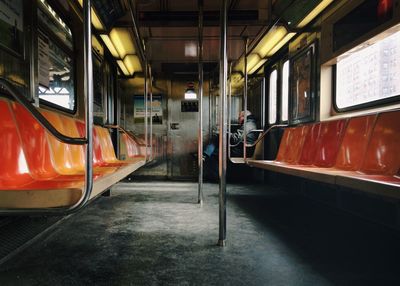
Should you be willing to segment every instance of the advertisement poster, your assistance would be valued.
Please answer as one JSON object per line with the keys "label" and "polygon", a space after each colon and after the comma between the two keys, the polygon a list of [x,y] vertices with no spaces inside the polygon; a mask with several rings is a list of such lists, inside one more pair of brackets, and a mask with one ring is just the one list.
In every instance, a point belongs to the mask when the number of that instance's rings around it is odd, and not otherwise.
{"label": "advertisement poster", "polygon": [[0,0],[0,44],[11,50],[21,54],[23,49],[23,5],[22,0]]}
{"label": "advertisement poster", "polygon": [[[162,96],[160,95],[153,95],[153,101],[151,105],[152,107],[152,120],[153,124],[162,124],[163,117],[162,106]],[[144,100],[143,96],[137,94],[134,98],[134,123],[144,123],[145,110],[144,107]],[[148,95],[148,113],[150,113],[150,98]]]}

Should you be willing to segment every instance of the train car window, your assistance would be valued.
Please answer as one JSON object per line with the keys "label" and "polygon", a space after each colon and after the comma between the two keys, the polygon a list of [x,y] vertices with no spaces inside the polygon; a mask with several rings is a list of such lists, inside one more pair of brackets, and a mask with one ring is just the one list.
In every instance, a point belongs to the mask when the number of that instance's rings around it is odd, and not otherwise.
{"label": "train car window", "polygon": [[336,90],[335,107],[340,111],[358,108],[379,103],[385,103],[389,101],[398,100],[400,95],[400,64],[398,59],[400,58],[400,31],[399,31],[373,44],[355,52],[344,58],[339,60],[336,66]]}
{"label": "train car window", "polygon": [[269,80],[269,95],[268,93],[269,98],[268,111],[269,109],[268,116],[268,124],[272,124],[276,123],[277,119],[277,82],[278,78],[276,69],[275,69],[270,73]]}
{"label": "train car window", "polygon": [[314,118],[314,93],[313,89],[314,87],[313,83],[314,57],[314,44],[308,48],[302,51],[291,59],[290,73],[291,73],[289,106],[290,104],[290,116],[292,123],[298,123],[312,121]]}
{"label": "train car window", "polygon": [[98,57],[94,55],[93,58],[93,68],[94,90],[94,96],[93,109],[95,120],[96,121],[102,121],[97,123],[104,124],[105,120],[104,92],[104,76],[103,67],[102,63]]}
{"label": "train car window", "polygon": [[38,24],[39,28],[38,37],[38,74],[39,88],[38,86],[39,99],[46,104],[70,111],[75,111],[74,65],[72,54],[73,47],[72,32],[66,24],[45,0],[40,0],[38,6]]}
{"label": "train car window", "polygon": [[12,53],[16,53],[21,56],[23,51],[24,38],[23,5],[23,0],[17,0],[15,1],[0,1],[0,31],[1,35],[0,40],[0,46],[5,48]]}
{"label": "train car window", "polygon": [[288,108],[289,96],[289,62],[288,60],[284,62],[282,69],[282,78],[281,99],[281,121],[283,122],[288,121],[288,114],[289,106]]}

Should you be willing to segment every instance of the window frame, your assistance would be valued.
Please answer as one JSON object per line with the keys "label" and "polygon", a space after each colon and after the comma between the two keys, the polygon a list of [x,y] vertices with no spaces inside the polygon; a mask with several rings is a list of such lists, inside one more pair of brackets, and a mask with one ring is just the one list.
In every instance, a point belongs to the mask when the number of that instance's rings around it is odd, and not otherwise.
{"label": "window frame", "polygon": [[[73,73],[72,80],[74,84],[73,90],[74,92],[74,105],[73,109],[66,108],[62,106],[46,100],[39,97],[39,82],[36,82],[35,87],[36,94],[39,101],[39,106],[45,106],[70,114],[75,115],[78,109],[77,94],[77,66],[75,44],[75,36],[70,24],[66,19],[63,13],[60,12],[54,5],[50,2],[46,3],[56,12],[58,17],[63,21],[71,32],[72,42],[72,50],[49,28],[45,25],[41,24],[38,19],[36,25],[37,29],[36,38],[38,38],[40,32],[46,36],[52,41],[66,54],[73,60],[71,66],[73,69]],[[37,3],[35,13],[37,14],[40,8],[39,3]],[[37,54],[38,52],[37,47],[35,47]],[[37,64],[39,65],[39,61]],[[39,2],[39,0],[36,1]]]}
{"label": "window frame", "polygon": [[335,112],[338,113],[342,113],[350,111],[360,111],[376,107],[382,107],[391,105],[394,103],[400,103],[400,94],[386,98],[374,100],[364,103],[354,105],[347,107],[342,108],[338,107],[337,102],[337,91],[336,87],[337,81],[337,64],[332,65],[332,76],[331,74],[332,82],[332,104]]}
{"label": "window frame", "polygon": [[[288,58],[290,64],[289,67],[289,108],[288,119],[289,125],[294,125],[316,121],[317,107],[318,101],[317,94],[318,80],[317,76],[318,48],[318,44],[317,40],[311,41],[311,43],[304,47],[292,56]],[[293,98],[292,87],[291,85],[294,79],[293,76],[293,66],[297,59],[305,55],[308,51],[312,52],[311,56],[310,85],[310,114],[307,116],[299,118],[294,119],[292,113],[293,105]]]}
{"label": "window frame", "polygon": [[[289,108],[290,88],[290,65],[291,61],[288,57],[284,57],[281,62],[280,73],[280,86],[279,109],[280,114],[279,118],[281,123],[289,123],[290,117]],[[283,108],[283,83],[284,79],[283,74],[283,69],[286,62],[288,62],[288,67],[289,71],[287,79],[288,86],[287,101],[287,119],[283,120],[282,116]]]}
{"label": "window frame", "polygon": [[[278,103],[280,91],[279,88],[279,67],[278,63],[276,63],[270,67],[267,71],[267,77],[268,85],[266,85],[266,88],[268,96],[266,101],[267,105],[268,117],[267,115],[266,122],[269,127],[270,126],[277,124],[279,121],[279,105]],[[275,97],[276,95],[275,102],[276,109],[275,114],[275,121],[271,123],[270,120],[270,110],[271,104],[270,100],[271,96],[270,92],[271,82],[271,76],[274,71],[276,72],[276,92]]]}

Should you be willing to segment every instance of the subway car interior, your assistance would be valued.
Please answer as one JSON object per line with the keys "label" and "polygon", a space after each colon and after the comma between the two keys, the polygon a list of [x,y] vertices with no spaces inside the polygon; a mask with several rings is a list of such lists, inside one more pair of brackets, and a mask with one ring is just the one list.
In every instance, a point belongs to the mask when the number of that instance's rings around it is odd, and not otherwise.
{"label": "subway car interior", "polygon": [[88,0],[0,0],[0,285],[400,285],[400,0]]}

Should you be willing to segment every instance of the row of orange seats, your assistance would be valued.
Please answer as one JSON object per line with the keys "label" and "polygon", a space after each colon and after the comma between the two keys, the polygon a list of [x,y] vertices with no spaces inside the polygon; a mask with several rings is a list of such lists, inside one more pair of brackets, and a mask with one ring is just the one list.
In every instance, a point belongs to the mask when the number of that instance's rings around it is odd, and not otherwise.
{"label": "row of orange seats", "polygon": [[[278,171],[283,168],[288,168],[296,174],[307,177],[303,171],[333,175],[332,182],[342,181],[348,182],[350,187],[360,182],[350,179],[387,183],[400,186],[400,110],[351,118],[303,125],[285,129],[275,161],[250,162],[250,165],[261,167],[270,165],[273,169]],[[323,181],[328,177],[324,176]]]}
{"label": "row of orange seats", "polygon": [[[85,145],[72,145],[63,143],[47,132],[29,112],[21,104],[4,99],[0,99],[0,115],[2,123],[1,129],[0,152],[1,163],[0,170],[0,207],[57,207],[71,204],[78,200],[82,192],[84,182],[85,162]],[[144,157],[140,154],[138,145],[128,138],[121,137],[128,150],[129,159],[122,161],[117,159],[114,150],[109,131],[103,127],[95,126],[93,133],[93,170],[95,182],[93,196],[100,193],[144,164]],[[47,110],[39,110],[57,130],[65,135],[73,137],[82,137],[84,133],[84,122]],[[69,198],[56,202],[50,198],[60,194]],[[37,202],[30,202],[30,195],[33,199],[37,198]]]}

